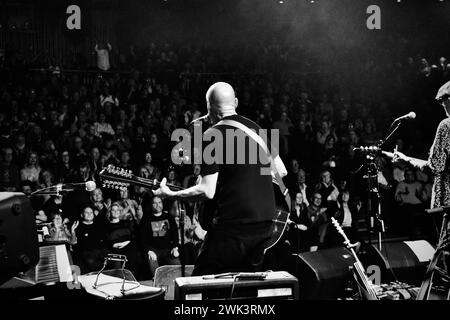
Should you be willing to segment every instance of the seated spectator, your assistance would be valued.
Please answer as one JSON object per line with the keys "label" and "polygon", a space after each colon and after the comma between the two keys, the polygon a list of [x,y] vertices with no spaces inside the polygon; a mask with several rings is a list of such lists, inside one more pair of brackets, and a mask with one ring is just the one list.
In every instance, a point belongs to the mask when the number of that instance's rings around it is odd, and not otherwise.
{"label": "seated spectator", "polygon": [[110,164],[115,166],[119,166],[120,161],[118,158],[118,152],[117,148],[114,143],[114,137],[110,135],[105,134],[103,140],[104,140],[104,144],[102,150],[102,158],[100,162],[101,162],[103,166],[106,166]]}
{"label": "seated spectator", "polygon": [[294,198],[295,194],[295,192],[291,189],[293,189],[296,183],[297,179],[297,174],[300,168],[300,167],[299,163],[297,159],[291,159],[289,163],[288,170],[288,172],[284,180],[286,185],[291,193],[291,197]]}
{"label": "seated spectator", "polygon": [[292,188],[291,191],[295,192],[294,196],[297,192],[302,194],[302,200],[308,207],[309,203],[307,199],[308,195],[306,181],[306,173],[304,169],[300,168],[297,173],[296,175],[296,179],[295,183]]}
{"label": "seated spectator", "polygon": [[309,247],[310,251],[316,251],[319,247],[323,247],[325,242],[325,238],[327,231],[327,223],[328,219],[326,213],[327,209],[324,207],[322,207],[322,195],[317,192],[313,194],[311,203],[307,209],[307,216],[308,218],[306,226],[308,228],[305,236],[306,240],[305,246]]}
{"label": "seated spectator", "polygon": [[167,180],[167,184],[178,186],[181,186],[181,182],[177,179],[177,174],[175,168],[176,167],[171,166],[168,171]]}
{"label": "seated spectator", "polygon": [[286,156],[289,152],[289,138],[293,129],[293,125],[291,121],[286,112],[283,112],[280,117],[280,119],[274,122],[273,125],[273,129],[278,129],[279,131],[280,143],[280,152],[281,156]]}
{"label": "seated spectator", "polygon": [[373,123],[369,121],[364,125],[364,130],[361,135],[361,139],[363,144],[367,146],[374,145],[377,143],[380,138],[379,134],[376,130]]}
{"label": "seated spectator", "polygon": [[[50,170],[46,169],[40,171],[39,180],[37,185],[37,189],[41,189],[48,188],[54,186],[55,186],[55,182],[53,173]],[[50,195],[41,195],[43,196],[39,196],[43,199],[44,202],[48,200],[50,197]]]}
{"label": "seated spectator", "polygon": [[69,231],[66,223],[64,223],[61,214],[55,214],[52,220],[52,225],[49,231],[49,235],[45,239],[45,241],[62,241],[67,242],[72,245],[76,243],[75,230],[78,225],[78,221],[74,222],[74,223]]}
{"label": "seated spectator", "polygon": [[79,164],[84,161],[87,157],[87,153],[85,149],[84,150],[83,142],[82,138],[78,136],[74,136],[73,143],[72,154],[71,158],[75,164]]}
{"label": "seated spectator", "polygon": [[100,137],[105,133],[110,135],[114,135],[115,133],[111,125],[111,124],[106,121],[106,117],[104,113],[100,113],[98,122],[96,122],[94,123],[95,135]]}
{"label": "seated spectator", "polygon": [[154,275],[157,268],[163,265],[175,265],[180,264],[178,246],[179,248],[179,241],[177,225],[173,216],[170,215],[167,211],[163,211],[163,203],[160,197],[155,196],[152,200],[152,207],[151,212],[145,212],[140,225],[140,234],[142,246],[145,253],[147,253],[151,273]]}
{"label": "seated spectator", "polygon": [[[354,243],[359,240],[357,225],[358,218],[361,207],[361,202],[355,203],[350,202],[350,193],[348,189],[343,189],[339,195],[337,205],[337,210],[334,215],[334,218],[338,221],[342,228],[344,232],[352,243]],[[341,246],[343,241],[342,236],[333,228],[332,232],[329,231],[329,243],[331,247]]]}
{"label": "seated spectator", "polygon": [[201,166],[197,164],[193,166],[193,173],[185,176],[185,177],[183,180],[183,188],[187,188],[196,185],[198,181],[198,179],[201,173]]}
{"label": "seated spectator", "polygon": [[120,168],[128,170],[132,170],[133,168],[132,164],[131,163],[131,159],[129,151],[123,151],[120,156],[120,161],[119,166]]}
{"label": "seated spectator", "polygon": [[324,169],[320,176],[320,181],[315,187],[315,192],[320,193],[327,209],[327,215],[330,216],[330,212],[336,208],[337,200],[339,193],[338,189],[334,183],[330,171]]}
{"label": "seated spectator", "polygon": [[37,219],[42,222],[51,221],[54,219],[55,215],[63,215],[62,205],[63,197],[62,195],[56,196],[58,195],[53,195],[55,196],[50,196],[43,204],[38,212],[38,214]]}
{"label": "seated spectator", "polygon": [[13,150],[13,157],[15,161],[16,165],[20,166],[20,167],[24,166],[28,159],[28,157],[30,150],[29,146],[27,144],[26,137],[24,133],[23,132],[19,132],[14,138],[14,142],[12,146]]}
{"label": "seated spectator", "polygon": [[137,271],[137,267],[138,255],[134,233],[135,229],[132,222],[128,220],[121,220],[122,213],[123,209],[118,202],[114,202],[110,207],[108,211],[108,222],[106,225],[106,245],[109,253],[125,255],[128,260],[126,264],[127,268],[131,271]]}
{"label": "seated spectator", "polygon": [[407,168],[405,172],[405,180],[398,183],[395,192],[395,198],[399,205],[399,215],[397,221],[397,225],[400,230],[406,231],[410,238],[418,238],[423,232],[419,223],[421,219],[421,216],[425,214],[423,206],[422,196],[423,188],[422,184],[418,181],[416,181],[415,169]]}
{"label": "seated spectator", "polygon": [[28,157],[27,163],[26,164],[24,168],[20,170],[21,180],[23,181],[38,182],[41,169],[39,165],[38,157],[37,153],[33,152],[31,152]]}
{"label": "seated spectator", "polygon": [[307,204],[303,201],[303,197],[302,193],[298,192],[295,197],[295,200],[293,205],[289,216],[288,233],[288,237],[293,253],[299,253],[311,250],[310,249],[310,242],[307,236],[307,234],[309,222],[307,211]]}
{"label": "seated spectator", "polygon": [[101,162],[101,155],[98,147],[92,147],[90,151],[88,165],[89,163],[89,167],[96,173],[95,176],[96,181],[98,181],[97,178],[98,178],[97,173],[103,168],[103,164]]}
{"label": "seated spectator", "polygon": [[58,164],[57,165],[56,173],[58,183],[62,183],[67,181],[73,173],[73,169],[70,160],[70,154],[68,150],[63,150],[61,153],[61,158]]}
{"label": "seated spectator", "polygon": [[80,183],[90,181],[95,181],[95,175],[94,173],[91,169],[88,162],[87,163],[87,159],[82,159],[80,163],[74,168],[73,173],[69,180],[74,183]]}
{"label": "seated spectator", "polygon": [[0,166],[0,191],[16,192],[20,190],[20,179],[19,170],[17,166],[12,162],[13,158],[13,151],[11,147],[3,147],[2,150],[2,156]]}
{"label": "seated spectator", "polygon": [[157,179],[159,180],[161,174],[159,169],[155,166],[152,163],[153,158],[151,153],[149,152],[148,151],[145,155],[145,161],[143,165],[147,170],[149,175],[148,178],[153,179]]}
{"label": "seated spectator", "polygon": [[132,220],[139,224],[141,220],[143,215],[143,213],[142,206],[137,203],[134,199],[130,199],[129,196],[129,192],[128,188],[123,188],[121,189],[120,190],[120,198],[119,202],[120,204],[123,208],[121,219],[126,220]]}
{"label": "seated spectator", "polygon": [[330,123],[327,121],[323,121],[322,120],[320,129],[316,134],[316,142],[320,145],[324,145],[326,141],[328,136],[331,135],[335,137],[335,141],[337,141],[337,139],[336,135],[331,127]]}
{"label": "seated spectator", "polygon": [[107,221],[108,209],[109,211],[111,199],[108,199],[108,202],[105,202],[103,197],[103,193],[101,189],[99,188],[94,189],[96,190],[91,191],[90,195],[91,203],[94,213],[95,218],[98,222],[103,223]]}
{"label": "seated spectator", "polygon": [[116,126],[115,135],[115,144],[119,152],[123,152],[128,151],[131,149],[131,143],[129,137],[124,133],[123,128],[120,124]]}
{"label": "seated spectator", "polygon": [[39,161],[45,169],[46,168],[53,168],[57,165],[59,152],[58,151],[52,139],[46,139],[44,145],[43,152],[40,156]]}
{"label": "seated spectator", "polygon": [[79,223],[74,225],[73,229],[75,232],[76,242],[74,246],[74,252],[73,256],[75,264],[79,266],[82,274],[100,270],[103,264],[106,255],[105,240],[106,235],[105,232],[104,225],[98,223],[94,221],[95,216],[94,211],[91,207],[87,206],[83,210],[81,214],[81,219]]}

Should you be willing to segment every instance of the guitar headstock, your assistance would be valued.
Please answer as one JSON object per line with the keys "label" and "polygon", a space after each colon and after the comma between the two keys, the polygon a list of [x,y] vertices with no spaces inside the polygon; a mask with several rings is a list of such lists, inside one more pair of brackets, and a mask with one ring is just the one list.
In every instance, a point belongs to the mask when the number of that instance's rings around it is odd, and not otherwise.
{"label": "guitar headstock", "polygon": [[102,184],[102,187],[112,189],[124,190],[128,188],[130,184],[128,183],[121,182],[108,180],[104,180]]}
{"label": "guitar headstock", "polygon": [[102,186],[106,188],[117,189],[127,189],[135,178],[131,170],[126,170],[122,168],[116,167],[112,165],[107,165],[109,167],[103,168],[99,174],[102,180]]}
{"label": "guitar headstock", "polygon": [[115,166],[111,164],[104,168],[103,168],[101,172],[100,171],[100,176],[110,175],[115,176],[128,178],[132,178],[134,176],[131,170],[127,170],[119,167],[115,167]]}

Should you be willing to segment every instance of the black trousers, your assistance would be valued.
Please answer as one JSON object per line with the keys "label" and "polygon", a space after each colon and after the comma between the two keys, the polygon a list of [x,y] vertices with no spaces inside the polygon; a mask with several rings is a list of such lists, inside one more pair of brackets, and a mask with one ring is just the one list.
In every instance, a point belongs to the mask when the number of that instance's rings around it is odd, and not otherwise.
{"label": "black trousers", "polygon": [[261,222],[248,224],[216,225],[209,230],[206,236],[197,258],[192,276],[230,272],[254,272],[261,271],[263,262],[265,245],[270,238],[273,232],[273,221],[265,221]]}

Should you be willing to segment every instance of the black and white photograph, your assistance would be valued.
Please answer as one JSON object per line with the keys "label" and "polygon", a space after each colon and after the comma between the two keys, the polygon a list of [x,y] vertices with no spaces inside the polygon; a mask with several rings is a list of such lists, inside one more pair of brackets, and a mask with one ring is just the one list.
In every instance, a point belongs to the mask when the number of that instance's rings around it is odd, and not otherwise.
{"label": "black and white photograph", "polygon": [[5,0],[0,0],[0,299],[4,301],[64,301],[74,306],[90,301],[114,306],[119,301],[137,301],[141,307],[152,306],[170,319],[233,317],[243,319],[262,316],[285,319],[311,302],[346,306],[352,300],[371,304],[410,300],[450,301],[450,0]]}

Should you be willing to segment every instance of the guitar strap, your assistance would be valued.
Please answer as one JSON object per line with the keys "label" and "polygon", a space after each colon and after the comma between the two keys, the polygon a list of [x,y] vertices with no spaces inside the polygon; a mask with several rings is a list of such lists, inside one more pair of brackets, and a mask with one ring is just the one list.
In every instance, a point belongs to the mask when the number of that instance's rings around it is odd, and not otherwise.
{"label": "guitar strap", "polygon": [[214,127],[222,125],[230,126],[241,130],[244,132],[256,142],[259,143],[258,144],[266,154],[268,158],[270,163],[272,176],[274,176],[276,180],[277,185],[279,186],[280,190],[285,198],[289,211],[291,210],[291,201],[289,191],[285,185],[274,161],[281,161],[281,159],[277,158],[279,160],[274,160],[269,150],[265,141],[267,141],[267,137],[264,139],[253,130],[249,128],[241,123],[237,121],[228,119],[225,119],[218,122]]}

